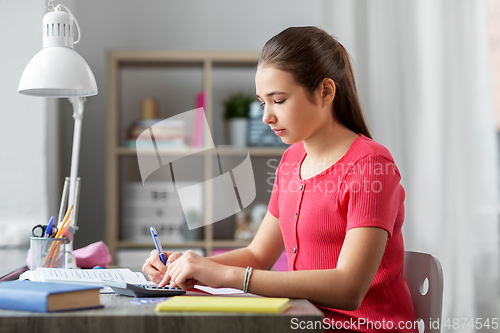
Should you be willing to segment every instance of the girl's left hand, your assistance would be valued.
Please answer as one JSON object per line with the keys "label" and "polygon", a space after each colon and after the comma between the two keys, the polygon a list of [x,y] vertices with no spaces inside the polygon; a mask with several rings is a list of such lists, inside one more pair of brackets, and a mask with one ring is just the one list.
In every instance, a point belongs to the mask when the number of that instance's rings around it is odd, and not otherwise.
{"label": "girl's left hand", "polygon": [[164,277],[158,285],[161,287],[167,285],[170,281],[170,286],[174,287],[178,287],[185,290],[193,288],[195,284],[201,284],[216,288],[223,286],[223,280],[229,268],[230,267],[216,263],[207,258],[200,256],[192,251],[188,250],[183,255],[173,262],[169,264]]}

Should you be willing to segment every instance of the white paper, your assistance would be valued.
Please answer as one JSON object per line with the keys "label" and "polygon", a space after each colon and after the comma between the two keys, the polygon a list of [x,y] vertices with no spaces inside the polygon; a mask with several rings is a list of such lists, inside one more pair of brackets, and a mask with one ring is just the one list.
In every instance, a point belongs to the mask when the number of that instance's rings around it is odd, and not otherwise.
{"label": "white paper", "polygon": [[[27,271],[20,275],[19,280],[27,280],[45,282],[52,282],[75,283],[93,285],[98,285],[102,286],[102,281],[105,280],[125,282],[131,284],[148,284],[148,282],[142,273],[138,272],[133,272],[129,269],[69,269],[47,268],[39,268],[34,271]],[[112,289],[108,287],[104,287],[101,291],[101,293],[108,293],[112,291]]]}
{"label": "white paper", "polygon": [[195,285],[194,288],[201,290],[208,293],[212,295],[224,295],[237,294],[241,294],[245,293],[241,290],[232,288],[215,288],[204,286],[199,285]]}

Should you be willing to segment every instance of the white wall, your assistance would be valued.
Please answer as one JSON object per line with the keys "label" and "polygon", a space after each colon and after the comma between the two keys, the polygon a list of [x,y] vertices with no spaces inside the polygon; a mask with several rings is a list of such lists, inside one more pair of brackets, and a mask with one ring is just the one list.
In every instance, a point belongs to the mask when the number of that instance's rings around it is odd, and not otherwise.
{"label": "white wall", "polygon": [[[277,1],[205,1],[201,0],[191,1],[156,0],[138,1],[109,0],[105,1],[88,0],[76,2],[70,9],[76,17],[82,30],[82,41],[74,47],[87,61],[95,74],[100,94],[87,100],[83,122],[80,167],[80,175],[82,179],[81,208],[79,212],[79,231],[74,243],[76,248],[105,238],[105,203],[107,103],[106,93],[107,73],[106,61],[107,51],[115,49],[205,50],[259,51],[268,39],[288,26],[297,25],[321,25],[322,1],[281,0]],[[73,123],[69,103],[63,101],[59,105],[68,112],[62,112],[61,142],[63,146],[63,155],[61,159],[62,176],[69,174],[69,169]]]}
{"label": "white wall", "polygon": [[0,1],[0,43],[2,47],[0,53],[0,219],[0,247],[22,244],[27,246],[32,227],[36,224],[48,222],[49,207],[55,207],[54,192],[56,184],[58,151],[54,149],[57,135],[57,120],[52,101],[41,98],[24,96],[17,93],[17,88],[22,72],[30,60],[42,48],[42,19],[45,12],[45,1],[34,1]]}

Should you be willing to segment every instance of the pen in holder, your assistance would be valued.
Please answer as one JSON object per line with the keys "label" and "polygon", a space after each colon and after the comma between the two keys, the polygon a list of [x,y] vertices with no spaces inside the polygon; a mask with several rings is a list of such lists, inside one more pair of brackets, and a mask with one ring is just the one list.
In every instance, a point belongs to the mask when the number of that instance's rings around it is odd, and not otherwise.
{"label": "pen in holder", "polygon": [[56,238],[30,237],[30,269],[34,270],[41,267],[62,268],[66,268],[65,257],[66,247],[68,240],[66,237]]}
{"label": "pen in holder", "polygon": [[[67,228],[71,234],[71,238],[67,240],[67,245],[65,248],[65,268],[77,268],[75,258],[72,252],[73,248],[73,241],[72,237],[78,228],[76,222],[79,206],[80,186],[80,177],[76,177],[74,203],[72,204],[73,208],[71,213],[72,225]],[[65,177],[59,212],[58,219],[58,226],[62,228],[62,224],[64,217],[64,213],[70,205],[69,200],[70,177]]]}

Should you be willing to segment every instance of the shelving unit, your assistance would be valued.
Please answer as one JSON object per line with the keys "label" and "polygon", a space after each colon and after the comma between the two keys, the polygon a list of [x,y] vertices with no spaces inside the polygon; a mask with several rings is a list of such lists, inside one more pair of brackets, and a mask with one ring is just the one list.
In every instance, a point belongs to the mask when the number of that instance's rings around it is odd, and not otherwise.
{"label": "shelving unit", "polygon": [[[214,103],[220,104],[221,95],[229,88],[223,85],[219,87],[213,82],[225,76],[232,76],[238,78],[241,71],[255,71],[259,53],[253,52],[188,52],[166,51],[110,51],[108,57],[108,154],[107,177],[107,243],[115,263],[117,251],[121,249],[153,249],[152,242],[140,243],[122,240],[120,236],[122,221],[121,191],[125,176],[140,178],[132,166],[137,150],[128,148],[123,145],[126,125],[139,114],[132,113],[130,103],[134,99],[138,109],[140,95],[130,96],[121,90],[135,91],[134,86],[140,87],[143,83],[135,71],[147,71],[145,75],[158,76],[158,72],[165,69],[170,70],[175,84],[168,87],[172,89],[179,89],[178,85],[186,85],[186,90],[205,90],[205,109],[206,117],[216,145],[224,144],[220,130],[223,122],[220,110],[216,110]],[[215,239],[214,234],[214,224],[205,224],[200,240],[188,241],[177,243],[163,244],[163,248],[202,248],[208,255],[216,248],[234,248],[246,246],[249,242],[229,239]],[[275,157],[278,162],[285,148],[243,148],[219,147],[218,151],[220,156],[236,157],[245,155],[249,152],[254,165],[254,156],[258,159]],[[213,214],[213,189],[205,185],[204,194],[204,218],[207,222]],[[204,158],[203,169],[205,180],[213,177],[215,169],[211,158]],[[183,106],[179,101],[182,97],[174,96],[170,101],[180,103],[171,115],[193,109],[193,107]],[[202,148],[189,148],[180,154],[195,154],[203,156]],[[200,78],[201,84],[185,83],[175,78]],[[242,80],[248,86],[253,86],[254,82],[243,76]],[[160,150],[162,154],[179,154],[179,151]],[[124,80],[131,77],[129,81],[125,87]],[[150,156],[154,157],[156,153],[152,151]],[[194,104],[194,100],[184,105]],[[157,92],[161,91],[156,83]]]}

